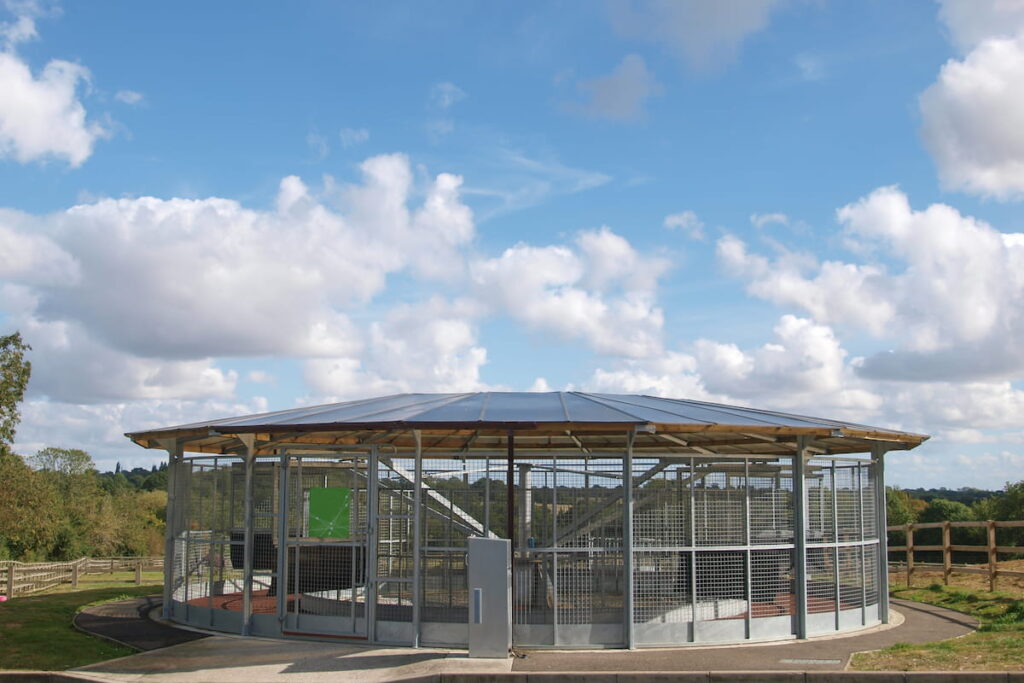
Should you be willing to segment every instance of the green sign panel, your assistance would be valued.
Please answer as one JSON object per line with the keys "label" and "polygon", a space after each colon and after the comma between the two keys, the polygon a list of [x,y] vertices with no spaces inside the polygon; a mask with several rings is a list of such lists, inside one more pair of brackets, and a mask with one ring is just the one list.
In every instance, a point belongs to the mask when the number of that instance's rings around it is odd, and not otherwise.
{"label": "green sign panel", "polygon": [[310,537],[325,538],[350,538],[350,515],[351,489],[345,488],[310,488],[308,492],[308,533]]}

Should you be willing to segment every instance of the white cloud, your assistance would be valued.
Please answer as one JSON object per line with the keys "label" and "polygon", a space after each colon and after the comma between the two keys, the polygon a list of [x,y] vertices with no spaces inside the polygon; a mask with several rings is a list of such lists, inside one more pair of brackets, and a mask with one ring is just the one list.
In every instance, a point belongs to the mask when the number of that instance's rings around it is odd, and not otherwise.
{"label": "white cloud", "polygon": [[138,92],[130,90],[120,90],[114,95],[115,99],[126,104],[133,105],[137,105],[142,103],[144,99],[144,96]]}
{"label": "white cloud", "polygon": [[646,102],[649,98],[662,94],[664,89],[648,69],[642,57],[635,54],[628,54],[608,75],[579,82],[577,87],[586,97],[586,102],[572,107],[589,115],[619,121],[630,121],[644,118]]}
{"label": "white cloud", "polygon": [[430,95],[430,101],[433,106],[442,109],[448,109],[468,96],[461,88],[450,82],[441,82],[436,84],[431,88]]}
{"label": "white cloud", "polygon": [[161,400],[118,402],[90,405],[80,405],[31,400],[22,404],[22,420],[13,449],[18,453],[29,455],[47,446],[82,448],[91,454],[100,470],[112,470],[118,461],[130,467],[147,466],[166,459],[167,452],[143,449],[128,441],[124,433],[195,422],[218,417],[266,412],[268,407],[265,399],[258,397],[246,402],[212,399],[195,401]]}
{"label": "white cloud", "polygon": [[999,378],[1024,372],[1024,350],[1016,342],[1024,333],[1024,236],[1002,234],[984,222],[962,215],[949,206],[936,204],[915,212],[902,191],[884,187],[837,212],[849,244],[871,261],[865,263],[819,262],[785,253],[774,259],[750,253],[743,242],[729,235],[718,241],[718,258],[728,271],[747,280],[749,293],[782,305],[796,306],[810,313],[818,322],[855,328],[900,343],[894,352],[877,354],[859,362],[858,369],[862,375],[880,378],[924,380]]}
{"label": "white cloud", "polygon": [[1024,126],[1019,125],[1024,118],[1024,91],[1018,86],[1024,79],[1024,34],[1014,37],[985,40],[962,60],[951,60],[942,67],[937,82],[921,94],[922,134],[946,187],[998,199],[1018,199],[1024,196]]}
{"label": "white cloud", "polygon": [[330,152],[330,146],[326,137],[314,131],[307,133],[306,141],[308,146],[313,152],[318,161],[322,161],[328,157]]}
{"label": "white cloud", "polygon": [[486,363],[487,351],[477,344],[477,334],[473,318],[476,312],[469,302],[448,303],[438,298],[416,305],[401,305],[391,310],[384,319],[371,325],[368,343],[361,355],[307,360],[305,371],[306,380],[316,393],[334,399],[340,399],[416,391],[425,392],[455,392],[479,390],[485,388],[479,377],[480,367]]}
{"label": "white cloud", "polygon": [[3,49],[6,51],[12,51],[17,44],[30,41],[38,37],[34,19],[31,15],[26,13],[15,17],[12,21],[0,22],[0,39],[3,43]]}
{"label": "white cloud", "polygon": [[1002,200],[1024,198],[1024,133],[1019,123],[1024,115],[1024,93],[1018,85],[1024,78],[1024,0],[941,0],[940,16],[946,24],[952,41],[966,55],[961,59],[951,59],[941,68],[937,81],[922,93],[919,99],[924,143],[935,161],[942,184],[947,188]]}
{"label": "white cloud", "polygon": [[[41,362],[33,385],[38,392],[80,401],[146,397],[227,396],[236,378],[213,367],[210,357],[272,354],[305,357],[333,357],[357,354],[367,338],[346,316],[348,308],[365,304],[384,289],[388,275],[404,271],[424,280],[462,278],[465,257],[459,253],[475,234],[471,211],[459,200],[460,177],[441,173],[424,188],[414,188],[408,159],[394,155],[370,158],[362,164],[363,182],[331,190],[340,210],[331,209],[296,177],[282,179],[275,210],[259,212],[227,199],[105,199],[40,218],[9,211],[0,212],[0,243],[18,257],[17,264],[0,263],[0,276],[6,281],[0,305],[36,348]],[[421,203],[410,206],[417,192],[424,194]]]}
{"label": "white cloud", "polygon": [[772,10],[780,4],[779,0],[691,0],[687,2],[672,0],[613,0],[610,4],[612,24],[615,30],[625,37],[642,39],[662,44],[680,56],[693,68],[698,70],[709,69],[732,62],[744,40],[767,26]]}
{"label": "white cloud", "polygon": [[577,237],[577,250],[562,245],[542,247],[520,244],[506,250],[500,257],[479,260],[471,266],[476,294],[492,310],[500,311],[536,330],[551,333],[565,339],[582,339],[599,353],[637,357],[650,356],[660,351],[663,314],[654,301],[656,281],[668,266],[662,259],[643,257],[625,240],[605,227],[595,231],[582,231]]}
{"label": "white cloud", "polygon": [[794,58],[794,63],[802,79],[806,81],[818,81],[824,79],[826,74],[825,71],[824,63],[820,57],[806,53],[801,53]]}
{"label": "white cloud", "polygon": [[497,205],[483,212],[482,221],[506,213],[536,206],[550,197],[587,191],[607,184],[613,179],[605,173],[567,166],[556,158],[528,156],[521,151],[509,149],[499,149],[494,156],[493,164],[501,169],[501,184],[485,187],[477,186],[465,188],[465,193],[474,195],[479,199],[492,199]]}
{"label": "white cloud", "polygon": [[1004,38],[1011,37],[1024,29],[1024,0],[939,0],[940,8],[939,16],[946,25],[953,43],[965,53],[989,38]]}
{"label": "white cloud", "polygon": [[91,155],[95,141],[109,134],[98,122],[87,120],[86,110],[78,97],[79,83],[89,83],[89,72],[84,66],[61,60],[51,60],[36,78],[28,65],[12,52],[0,52],[0,92],[5,93],[0,99],[0,158],[8,157],[23,163],[60,157],[73,167],[78,167]]}
{"label": "white cloud", "polygon": [[789,225],[789,219],[787,215],[782,213],[773,213],[761,214],[755,213],[750,216],[750,223],[758,228],[762,228],[767,225],[774,224],[785,225]]}
{"label": "white cloud", "polygon": [[254,383],[271,384],[276,382],[275,376],[263,370],[251,370],[246,376],[249,381]]}
{"label": "white cloud", "polygon": [[363,143],[369,140],[370,134],[368,130],[364,128],[351,128],[345,127],[340,130],[339,135],[341,143],[344,148],[352,147]]}
{"label": "white cloud", "polygon": [[699,240],[703,240],[705,237],[703,230],[704,224],[698,217],[696,213],[690,210],[687,210],[682,212],[670,215],[665,218],[663,222],[664,227],[671,229],[678,229],[686,232],[691,239]]}

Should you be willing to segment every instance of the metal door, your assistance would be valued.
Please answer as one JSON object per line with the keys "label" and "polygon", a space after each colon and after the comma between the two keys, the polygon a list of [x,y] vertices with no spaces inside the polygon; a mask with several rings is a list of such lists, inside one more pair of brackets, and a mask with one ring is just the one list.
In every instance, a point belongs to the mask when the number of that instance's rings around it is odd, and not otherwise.
{"label": "metal door", "polygon": [[283,468],[281,488],[286,491],[286,507],[277,533],[285,542],[278,544],[282,580],[271,589],[278,597],[278,611],[285,633],[291,635],[326,635],[366,639],[368,634],[367,594],[368,542],[368,502],[369,498],[368,459],[363,454],[326,457],[288,457]]}

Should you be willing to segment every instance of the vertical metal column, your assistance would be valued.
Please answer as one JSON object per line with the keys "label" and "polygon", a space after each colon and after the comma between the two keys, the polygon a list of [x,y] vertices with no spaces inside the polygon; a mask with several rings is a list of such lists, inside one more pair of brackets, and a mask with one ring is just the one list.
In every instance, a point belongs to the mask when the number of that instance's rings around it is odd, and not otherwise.
{"label": "vertical metal column", "polygon": [[859,532],[858,539],[861,543],[859,550],[861,597],[861,615],[862,619],[861,624],[866,626],[867,620],[866,614],[867,606],[867,592],[865,562],[865,556],[866,548],[863,542],[867,540],[864,526],[863,473],[862,463],[858,462],[856,465],[856,474],[858,505],[858,526]]}
{"label": "vertical metal column", "polygon": [[366,552],[365,593],[365,608],[367,635],[371,643],[376,641],[375,623],[376,619],[377,583],[377,560],[379,535],[378,466],[378,448],[375,444],[370,449],[367,470],[367,525],[366,538],[367,548]]}
{"label": "vertical metal column", "polygon": [[519,468],[519,490],[520,499],[519,522],[519,539],[520,549],[525,552],[529,545],[529,539],[532,535],[532,463],[520,463]]}
{"label": "vertical metal column", "polygon": [[837,474],[836,461],[831,460],[831,485],[833,528],[833,541],[834,545],[832,549],[835,611],[834,620],[836,630],[840,629],[841,595],[839,553],[839,529],[836,472]]}
{"label": "vertical metal column", "polygon": [[250,434],[237,435],[239,439],[245,446],[244,463],[243,543],[244,558],[243,563],[243,589],[242,622],[241,635],[251,635],[254,546],[253,511],[253,479],[255,459],[254,446],[254,435]]}
{"label": "vertical metal column", "polygon": [[635,431],[631,430],[626,435],[626,449],[623,468],[623,498],[624,502],[623,535],[624,579],[624,611],[626,648],[635,650],[634,617],[633,534],[633,445],[635,437]]}
{"label": "vertical metal column", "polygon": [[689,575],[691,606],[691,642],[697,642],[697,581],[696,576],[697,572],[696,555],[696,517],[695,484],[697,478],[695,467],[695,458],[691,457],[689,461],[690,474],[689,481],[689,524],[690,540],[689,564],[690,568]]}
{"label": "vertical metal column", "polygon": [[287,546],[289,523],[289,483],[288,478],[290,461],[287,449],[282,449],[280,457],[278,514],[277,567],[277,619],[282,628],[286,618],[287,598],[290,593],[289,578],[287,568]]}
{"label": "vertical metal column", "polygon": [[422,435],[420,430],[413,430],[415,445],[414,491],[413,502],[414,508],[413,521],[414,525],[413,534],[413,583],[411,592],[412,602],[412,620],[413,624],[412,647],[418,648],[420,641],[420,631],[422,592],[421,572],[422,568],[422,506],[423,502],[422,491],[423,484],[422,479]]}
{"label": "vertical metal column", "polygon": [[558,573],[558,560],[559,556],[557,550],[559,544],[558,535],[558,461],[556,455],[552,452],[551,482],[552,486],[551,545],[552,550],[551,557],[552,574],[551,579],[552,617],[553,631],[553,641],[556,646],[560,644],[558,598],[559,594]]}
{"label": "vertical metal column", "polygon": [[805,455],[808,437],[798,435],[796,451],[793,461],[793,497],[794,519],[794,549],[796,638],[803,639],[807,637],[807,550],[806,546],[807,530],[806,460]]}
{"label": "vertical metal column", "polygon": [[744,479],[745,485],[744,508],[744,543],[746,547],[744,551],[745,567],[745,597],[747,604],[745,620],[745,635],[746,639],[751,639],[751,623],[753,608],[752,579],[752,556],[751,517],[751,501],[752,489],[750,481],[750,458],[744,458]]}
{"label": "vertical metal column", "polygon": [[168,481],[167,510],[171,513],[166,515],[164,573],[163,602],[161,613],[163,619],[170,619],[172,615],[172,607],[174,583],[175,551],[175,538],[178,531],[178,526],[175,522],[178,514],[177,505],[177,483],[176,479],[178,470],[182,465],[182,447],[179,441],[169,439],[163,444],[168,453],[167,483]]}
{"label": "vertical metal column", "polygon": [[877,581],[879,618],[883,624],[889,623],[888,566],[887,531],[887,506],[884,476],[884,458],[887,449],[880,445],[872,446],[872,458],[874,465],[874,481],[876,497],[876,520],[878,540],[878,576]]}

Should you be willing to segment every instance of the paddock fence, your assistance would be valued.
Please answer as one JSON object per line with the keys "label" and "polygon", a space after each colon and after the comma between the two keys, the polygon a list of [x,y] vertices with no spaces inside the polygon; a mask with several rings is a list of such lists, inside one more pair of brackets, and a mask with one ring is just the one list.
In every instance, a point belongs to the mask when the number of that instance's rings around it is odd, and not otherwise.
{"label": "paddock fence", "polygon": [[[942,572],[944,584],[948,585],[950,577],[954,573],[987,575],[989,582],[989,590],[995,591],[999,577],[1013,577],[1024,578],[1024,571],[1000,566],[1000,555],[1005,559],[1024,559],[1024,520],[1002,521],[984,521],[938,522],[888,526],[890,534],[889,555],[889,573],[905,573],[907,586],[912,586],[917,571]],[[893,539],[902,540],[902,544],[892,544]]]}
{"label": "paddock fence", "polygon": [[160,556],[142,557],[120,556],[122,557],[94,558],[84,557],[74,561],[60,562],[25,563],[14,561],[0,561],[0,593],[9,599],[18,596],[24,596],[40,592],[64,583],[70,583],[74,588],[78,587],[80,577],[88,575],[111,574],[115,572],[135,571],[135,584],[142,584],[142,571],[163,570],[164,559]]}

